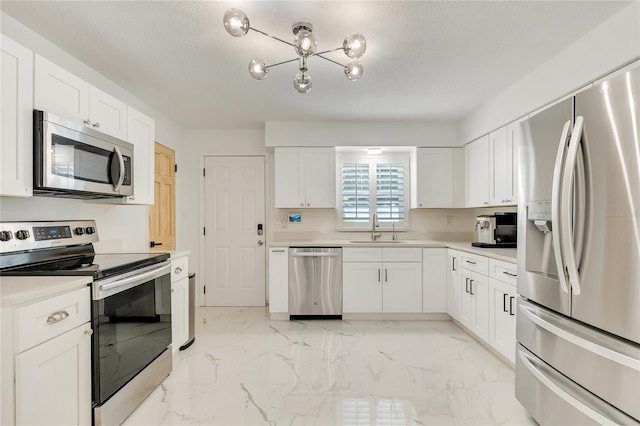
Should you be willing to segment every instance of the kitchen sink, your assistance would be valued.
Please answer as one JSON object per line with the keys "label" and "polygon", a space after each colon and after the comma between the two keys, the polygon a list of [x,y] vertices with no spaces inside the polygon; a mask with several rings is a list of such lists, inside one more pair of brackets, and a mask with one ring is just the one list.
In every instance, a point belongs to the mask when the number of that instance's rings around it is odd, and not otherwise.
{"label": "kitchen sink", "polygon": [[350,243],[360,243],[365,244],[363,243],[372,244],[387,244],[392,243],[390,244],[403,243],[407,243],[407,241],[397,240],[375,240],[377,241],[369,240],[351,240]]}

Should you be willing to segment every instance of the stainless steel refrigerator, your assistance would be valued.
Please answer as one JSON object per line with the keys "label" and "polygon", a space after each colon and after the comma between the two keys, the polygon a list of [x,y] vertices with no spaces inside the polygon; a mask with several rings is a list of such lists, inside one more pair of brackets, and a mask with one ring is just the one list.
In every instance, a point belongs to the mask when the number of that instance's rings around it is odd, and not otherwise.
{"label": "stainless steel refrigerator", "polygon": [[640,68],[635,68],[578,94],[530,118],[522,124],[523,144],[519,147],[518,268],[518,292],[516,370],[516,396],[536,421],[542,424],[640,424]]}

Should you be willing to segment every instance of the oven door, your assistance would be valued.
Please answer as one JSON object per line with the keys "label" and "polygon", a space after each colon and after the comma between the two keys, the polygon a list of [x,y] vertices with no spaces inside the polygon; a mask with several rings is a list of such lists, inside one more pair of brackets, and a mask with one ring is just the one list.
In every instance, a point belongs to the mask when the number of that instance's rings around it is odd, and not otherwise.
{"label": "oven door", "polygon": [[128,143],[47,113],[35,110],[34,117],[36,125],[35,142],[36,165],[35,170],[36,190],[70,192],[76,191],[111,196],[133,195],[132,159],[133,155],[132,145]]}
{"label": "oven door", "polygon": [[165,262],[124,274],[93,282],[92,325],[94,332],[92,365],[93,363],[93,400],[95,406],[100,406],[115,394],[157,358],[165,352],[171,343],[171,298],[170,261]]}

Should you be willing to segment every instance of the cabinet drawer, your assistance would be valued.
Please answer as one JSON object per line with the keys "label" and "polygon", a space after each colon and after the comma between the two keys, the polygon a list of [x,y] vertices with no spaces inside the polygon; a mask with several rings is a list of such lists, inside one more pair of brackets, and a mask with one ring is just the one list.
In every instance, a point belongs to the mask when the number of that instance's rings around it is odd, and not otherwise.
{"label": "cabinet drawer", "polygon": [[186,257],[182,257],[175,259],[171,259],[171,282],[174,283],[188,276],[188,257],[184,256]]}
{"label": "cabinet drawer", "polygon": [[383,248],[364,248],[345,247],[343,250],[343,262],[381,262],[383,257],[382,252]]}
{"label": "cabinet drawer", "polygon": [[512,263],[502,261],[493,259],[489,259],[489,276],[500,281],[516,286],[517,284],[517,265]]}
{"label": "cabinet drawer", "polygon": [[459,251],[459,267],[482,274],[487,277],[489,268],[488,265],[488,258],[470,253]]}
{"label": "cabinet drawer", "polygon": [[80,325],[90,321],[90,307],[91,299],[90,286],[44,300],[16,309],[16,353],[21,352],[40,343],[62,334]]}
{"label": "cabinet drawer", "polygon": [[422,262],[422,248],[383,248],[383,262]]}

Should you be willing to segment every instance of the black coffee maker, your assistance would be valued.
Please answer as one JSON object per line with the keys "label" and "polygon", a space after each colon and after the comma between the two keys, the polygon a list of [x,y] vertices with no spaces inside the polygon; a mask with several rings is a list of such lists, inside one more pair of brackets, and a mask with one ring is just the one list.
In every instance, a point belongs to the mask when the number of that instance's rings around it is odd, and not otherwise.
{"label": "black coffee maker", "polygon": [[495,212],[493,216],[491,216],[495,221],[495,226],[489,242],[473,242],[471,246],[483,248],[517,248],[517,212]]}

